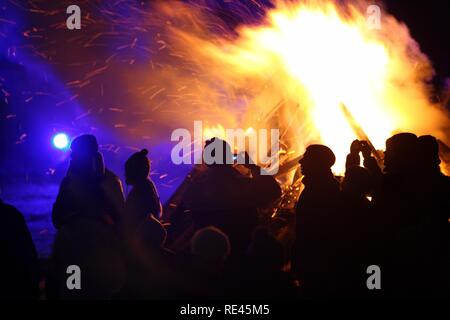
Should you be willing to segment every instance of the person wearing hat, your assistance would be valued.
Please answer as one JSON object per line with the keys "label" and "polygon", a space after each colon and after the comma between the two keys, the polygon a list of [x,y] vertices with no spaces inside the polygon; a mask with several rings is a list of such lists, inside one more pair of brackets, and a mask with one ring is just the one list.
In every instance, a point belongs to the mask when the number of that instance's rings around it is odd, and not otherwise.
{"label": "person wearing hat", "polygon": [[415,172],[417,168],[417,163],[418,139],[416,135],[412,133],[399,133],[386,140],[386,148],[384,156],[384,169],[385,173],[393,175],[407,175]]}
{"label": "person wearing hat", "polygon": [[445,257],[448,267],[448,256],[439,255],[444,252],[448,252],[448,237],[449,187],[439,169],[439,163],[438,144],[435,138],[431,136],[418,137],[412,133],[405,132],[396,134],[386,140],[386,147],[384,159],[384,172],[379,197],[374,199],[377,206],[382,233],[384,264],[380,266],[384,271],[384,290],[389,296],[398,297],[433,297],[441,291],[445,282],[447,287],[441,292],[448,291],[448,276],[446,272],[441,272],[445,267],[441,258]]}
{"label": "person wearing hat", "polygon": [[331,296],[336,288],[336,281],[337,277],[335,273],[337,263],[336,250],[332,247],[335,243],[338,230],[337,222],[339,217],[340,197],[339,183],[335,178],[331,170],[335,162],[335,156],[331,149],[323,145],[315,144],[307,147],[303,157],[299,160],[303,177],[302,181],[305,187],[299,198],[296,209],[296,239],[294,257],[294,269],[301,283],[302,293],[309,297]]}
{"label": "person wearing hat", "polygon": [[243,154],[245,162],[242,167],[251,174],[245,174],[236,167],[232,161],[233,155],[231,147],[227,141],[215,137],[210,140],[206,141],[203,156],[206,166],[202,173],[192,178],[190,187],[182,196],[181,204],[190,212],[195,230],[212,225],[222,230],[229,236],[233,252],[233,257],[241,257],[245,255],[251,240],[251,233],[257,225],[260,214],[260,210],[271,206],[281,195],[281,189],[275,178],[271,175],[261,175],[261,168],[251,160],[247,153]]}

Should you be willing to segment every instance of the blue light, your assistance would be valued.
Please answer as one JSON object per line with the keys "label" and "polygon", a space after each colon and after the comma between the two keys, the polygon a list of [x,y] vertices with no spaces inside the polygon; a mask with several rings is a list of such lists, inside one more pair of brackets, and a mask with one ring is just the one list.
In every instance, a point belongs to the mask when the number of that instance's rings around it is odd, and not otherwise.
{"label": "blue light", "polygon": [[68,136],[64,133],[59,133],[55,135],[52,140],[53,144],[54,147],[61,150],[67,149],[69,145],[69,140]]}

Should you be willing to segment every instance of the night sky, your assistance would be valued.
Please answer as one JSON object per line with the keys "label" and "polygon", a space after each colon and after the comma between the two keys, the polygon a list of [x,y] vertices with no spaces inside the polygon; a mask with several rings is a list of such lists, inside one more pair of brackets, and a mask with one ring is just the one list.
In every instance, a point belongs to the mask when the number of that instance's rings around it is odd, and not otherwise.
{"label": "night sky", "polygon": [[419,43],[422,51],[430,58],[434,66],[436,73],[436,78],[434,82],[437,86],[442,86],[444,79],[450,77],[450,51],[449,47],[450,41],[450,28],[448,14],[448,1],[422,1],[390,0],[385,2],[387,10],[394,15],[397,19],[406,23],[409,28],[412,35]]}

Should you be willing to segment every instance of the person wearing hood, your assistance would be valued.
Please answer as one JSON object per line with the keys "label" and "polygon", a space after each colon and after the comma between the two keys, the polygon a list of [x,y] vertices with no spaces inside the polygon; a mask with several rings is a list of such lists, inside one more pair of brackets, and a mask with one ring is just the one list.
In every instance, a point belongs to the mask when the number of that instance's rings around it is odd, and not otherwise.
{"label": "person wearing hood", "polygon": [[56,229],[60,229],[63,226],[81,217],[104,222],[108,224],[119,224],[124,207],[124,200],[122,184],[119,178],[105,166],[102,154],[98,151],[98,143],[96,137],[90,134],[86,134],[75,138],[71,144],[71,162],[67,173],[61,183],[60,187],[52,212],[52,220]]}
{"label": "person wearing hood", "polygon": [[161,217],[162,209],[159,197],[156,189],[149,177],[150,169],[150,162],[147,156],[148,150],[144,149],[131,155],[125,164],[125,177],[127,185],[133,186],[126,199],[125,206],[125,222],[128,227],[135,228],[148,219],[153,218],[159,219]]}

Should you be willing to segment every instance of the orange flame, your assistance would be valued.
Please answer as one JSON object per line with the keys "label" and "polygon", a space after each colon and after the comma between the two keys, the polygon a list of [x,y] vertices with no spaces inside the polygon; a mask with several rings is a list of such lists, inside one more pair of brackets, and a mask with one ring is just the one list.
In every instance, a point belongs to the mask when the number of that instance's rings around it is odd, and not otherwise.
{"label": "orange flame", "polygon": [[[267,12],[262,25],[244,25],[237,28],[234,37],[227,34],[220,35],[207,31],[218,21],[209,12],[183,4],[162,6],[159,11],[167,15],[170,41],[173,52],[195,71],[195,96],[209,104],[212,110],[216,110],[214,117],[205,114],[199,117],[214,118],[215,123],[208,132],[212,134],[217,129],[238,127],[245,128],[279,128],[281,135],[281,148],[291,151],[286,153],[292,158],[301,154],[309,143],[322,143],[331,147],[338,159],[333,171],[341,174],[350,144],[356,137],[339,107],[340,103],[344,103],[355,119],[364,130],[376,148],[383,149],[385,140],[396,132],[411,131],[417,134],[433,134],[448,144],[449,118],[441,106],[431,103],[426,82],[433,74],[432,66],[410,34],[406,26],[384,11],[381,16],[381,29],[372,29],[367,22],[366,9],[368,5],[362,2],[344,5],[339,5],[330,1],[279,2]],[[236,105],[242,106],[238,111]]]}

